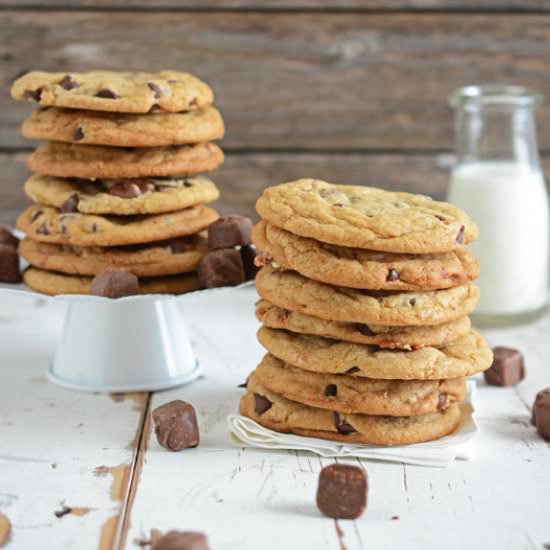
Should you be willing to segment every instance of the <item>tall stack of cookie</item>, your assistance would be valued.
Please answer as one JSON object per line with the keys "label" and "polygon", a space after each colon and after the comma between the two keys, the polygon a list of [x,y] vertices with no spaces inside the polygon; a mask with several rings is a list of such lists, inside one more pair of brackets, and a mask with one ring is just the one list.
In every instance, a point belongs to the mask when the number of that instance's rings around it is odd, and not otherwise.
{"label": "tall stack of cookie", "polygon": [[35,202],[19,216],[17,225],[27,236],[20,246],[20,253],[32,266],[24,272],[24,281],[33,289],[49,294],[90,292],[92,278],[107,268],[126,269],[140,278],[140,293],[180,293],[198,288],[195,271],[207,248],[203,229],[218,218],[217,212],[206,205],[219,197],[216,184],[202,174],[220,167],[224,158],[221,149],[210,141],[223,138],[224,121],[214,106],[212,89],[195,77],[183,72],[135,73],[126,72],[48,73],[35,71],[25,75],[13,83],[12,95],[15,99],[34,101],[41,105],[22,125],[23,136],[32,139],[49,140],[31,154],[27,165],[34,173],[25,184],[25,193]]}
{"label": "tall stack of cookie", "polygon": [[459,403],[466,395],[465,377],[489,368],[493,356],[482,337],[471,328],[468,316],[478,303],[479,291],[471,282],[478,276],[478,261],[462,246],[477,237],[477,228],[465,213],[450,205],[417,195],[394,193],[367,187],[336,185],[317,180],[303,179],[266,189],[255,206],[262,219],[253,229],[253,241],[261,252],[262,267],[255,281],[260,298],[255,314],[263,324],[258,333],[259,342],[269,351],[247,381],[247,390],[240,403],[241,413],[274,430],[346,442],[391,445],[433,440],[454,431],[461,419]]}

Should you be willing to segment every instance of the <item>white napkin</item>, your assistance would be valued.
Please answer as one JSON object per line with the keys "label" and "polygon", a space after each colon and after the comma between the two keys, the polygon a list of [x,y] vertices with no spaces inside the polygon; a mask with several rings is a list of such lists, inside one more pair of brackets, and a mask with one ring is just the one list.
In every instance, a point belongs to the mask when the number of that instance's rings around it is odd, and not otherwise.
{"label": "white napkin", "polygon": [[249,418],[238,415],[231,415],[227,417],[228,426],[231,438],[235,445],[243,447],[250,447],[274,450],[297,450],[313,452],[323,457],[354,457],[435,467],[447,467],[454,459],[469,460],[474,456],[473,440],[479,432],[479,427],[475,421],[473,404],[475,393],[475,381],[469,379],[467,398],[461,405],[461,422],[453,433],[436,441],[424,443],[389,447],[382,446],[353,444],[346,445],[336,442],[275,432],[261,426]]}

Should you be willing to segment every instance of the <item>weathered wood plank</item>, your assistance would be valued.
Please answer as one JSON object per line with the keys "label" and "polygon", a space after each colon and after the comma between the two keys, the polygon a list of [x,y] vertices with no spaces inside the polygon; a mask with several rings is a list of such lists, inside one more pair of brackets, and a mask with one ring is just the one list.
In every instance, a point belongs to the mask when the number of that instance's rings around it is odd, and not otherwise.
{"label": "weathered wood plank", "polygon": [[[222,213],[237,213],[255,217],[254,204],[262,189],[266,186],[302,177],[314,177],[334,182],[354,184],[367,184],[394,190],[399,190],[427,194],[439,199],[445,196],[452,159],[451,155],[444,154],[438,155],[418,154],[414,155],[392,154],[312,154],[308,153],[292,154],[287,153],[267,154],[245,153],[227,155],[225,164],[210,176],[221,188],[222,198],[214,204]],[[0,153],[0,172],[2,176],[0,187],[0,223],[12,225],[17,215],[29,201],[23,194],[22,185],[28,174],[24,162],[26,153]],[[550,156],[544,156],[543,167],[550,180]]]}
{"label": "weathered wood plank", "polygon": [[[438,548],[443,545],[453,550],[464,548],[539,548],[550,539],[546,511],[540,504],[542,497],[550,488],[547,466],[550,450],[529,424],[529,412],[513,389],[488,387],[480,381],[477,403],[478,416],[483,434],[476,440],[476,459],[470,462],[456,462],[448,470],[364,461],[370,480],[369,506],[365,515],[356,521],[335,522],[320,515],[315,506],[315,493],[319,469],[330,462],[305,453],[266,452],[232,447],[227,438],[225,416],[236,409],[241,392],[237,387],[263,354],[253,336],[257,325],[252,313],[255,293],[240,290],[224,299],[222,317],[219,298],[203,296],[187,308],[194,319],[190,329],[199,359],[206,369],[204,378],[189,386],[153,395],[152,407],[174,399],[190,401],[197,408],[202,438],[199,448],[172,453],[161,448],[151,432],[133,506],[128,515],[130,522],[125,548],[131,550],[136,542],[149,540],[152,530],[196,530],[206,532],[213,548],[313,549],[322,548]],[[523,333],[511,328],[499,333],[498,343],[506,345],[523,335],[522,347],[533,348],[529,366],[530,375],[541,380],[545,377],[547,346],[541,337],[548,330],[549,316]],[[515,506],[520,493],[522,505]]]}
{"label": "weathered wood plank", "polygon": [[[180,67],[196,73],[214,86],[219,106],[227,121],[226,147],[254,149],[374,149],[443,150],[452,147],[452,117],[445,98],[454,87],[474,82],[505,82],[526,84],[549,94],[550,15],[510,15],[366,13],[156,12],[50,12],[2,11],[0,21],[0,147],[23,144],[18,128],[31,106],[10,101],[7,92],[11,80],[24,69],[149,68]],[[540,109],[540,132],[542,147],[550,150],[550,105]]]}
{"label": "weathered wood plank", "polygon": [[320,2],[316,0],[209,0],[205,2],[198,0],[133,0],[127,1],[91,0],[0,0],[0,7],[21,8],[36,8],[53,7],[57,8],[132,9],[138,9],[161,10],[166,9],[182,11],[199,9],[204,10],[276,10],[280,11],[289,10],[307,10],[326,11],[337,10],[374,11],[386,10],[399,11],[434,10],[448,11],[453,10],[470,10],[474,11],[489,10],[517,10],[521,11],[534,10],[546,11],[550,9],[550,3],[545,0],[486,0],[480,1],[470,0],[333,0]]}
{"label": "weathered wood plank", "polygon": [[[15,548],[70,548],[110,550],[120,537],[122,513],[127,501],[131,474],[147,402],[147,393],[111,397],[67,391],[49,383],[46,374],[52,351],[62,327],[64,309],[63,304],[26,299],[19,297],[9,298],[4,295],[0,299],[0,366],[2,371],[0,429],[0,516],[7,518],[11,527],[10,544]],[[0,528],[0,541],[5,531],[5,522]]]}

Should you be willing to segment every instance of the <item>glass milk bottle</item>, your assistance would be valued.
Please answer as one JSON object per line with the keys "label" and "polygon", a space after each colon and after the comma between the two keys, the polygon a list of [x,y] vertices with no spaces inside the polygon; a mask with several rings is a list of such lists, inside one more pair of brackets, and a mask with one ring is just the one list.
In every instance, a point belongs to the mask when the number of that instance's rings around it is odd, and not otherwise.
{"label": "glass milk bottle", "polygon": [[547,304],[549,279],[549,217],[547,189],[539,164],[534,115],[535,109],[542,98],[540,94],[519,86],[469,86],[455,91],[450,97],[450,104],[455,110],[455,134],[457,161],[452,174],[448,194],[449,201],[466,211],[479,227],[479,239],[467,247],[480,260],[481,274],[477,282],[481,292],[481,299],[473,317],[477,325],[500,325],[526,321],[539,315]]}

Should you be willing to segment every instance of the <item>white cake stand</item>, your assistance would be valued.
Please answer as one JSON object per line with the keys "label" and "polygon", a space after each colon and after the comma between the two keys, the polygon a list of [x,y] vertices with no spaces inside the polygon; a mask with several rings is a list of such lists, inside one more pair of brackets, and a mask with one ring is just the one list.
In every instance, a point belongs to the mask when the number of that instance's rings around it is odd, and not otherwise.
{"label": "white cake stand", "polygon": [[[115,300],[93,296],[77,295],[63,295],[47,298],[68,303],[64,328],[48,371],[48,377],[51,382],[78,391],[118,393],[138,391],[152,391],[166,389],[189,383],[201,375],[201,369],[191,345],[180,306],[198,293],[232,291],[231,287],[193,292],[179,296],[161,295],[147,295],[127,297]],[[15,294],[45,298],[42,294],[34,292],[24,285],[14,285],[0,284],[0,294]]]}

